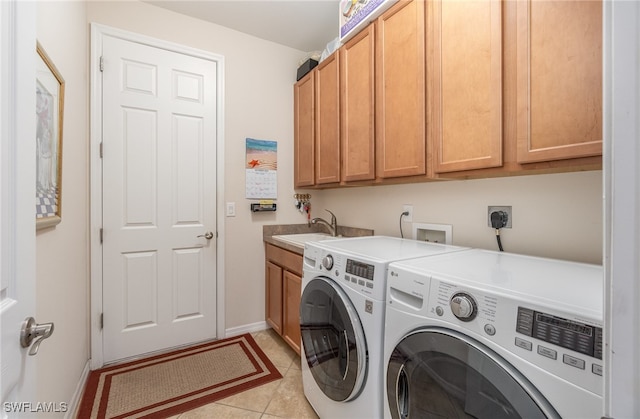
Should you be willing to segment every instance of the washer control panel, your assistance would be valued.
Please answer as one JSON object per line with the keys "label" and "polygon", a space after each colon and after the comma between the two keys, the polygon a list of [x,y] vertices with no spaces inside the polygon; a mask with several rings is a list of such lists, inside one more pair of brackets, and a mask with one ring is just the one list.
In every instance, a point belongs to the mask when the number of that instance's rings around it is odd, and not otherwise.
{"label": "washer control panel", "polygon": [[[602,339],[603,339],[602,328],[579,322],[523,307],[518,307],[518,313],[516,327],[516,332],[545,342],[554,344],[597,359],[602,359],[603,346]],[[543,355],[548,356],[549,351],[544,351]]]}
{"label": "washer control panel", "polygon": [[[339,281],[342,286],[346,286],[373,298],[380,300],[384,300],[386,291],[385,271],[384,267],[377,264],[355,259],[339,252],[330,252],[323,249],[319,250],[316,256],[318,263],[317,267],[320,271],[324,271],[332,278]],[[311,251],[306,253],[311,258]]]}
{"label": "washer control panel", "polygon": [[[548,307],[542,308],[533,303],[470,286],[445,282],[431,277],[431,283],[426,310],[428,316],[442,321],[480,339],[486,339],[503,348],[507,351],[530,362],[547,371],[596,394],[602,394],[602,328],[600,324],[576,317]],[[403,292],[415,295],[419,288],[414,284]],[[397,288],[398,282],[391,284],[392,289]]]}

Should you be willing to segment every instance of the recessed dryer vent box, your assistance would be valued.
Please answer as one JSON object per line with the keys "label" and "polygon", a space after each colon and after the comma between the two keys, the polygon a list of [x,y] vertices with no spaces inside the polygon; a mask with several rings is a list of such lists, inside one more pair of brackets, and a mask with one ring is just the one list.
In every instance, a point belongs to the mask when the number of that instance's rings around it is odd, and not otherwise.
{"label": "recessed dryer vent box", "polygon": [[431,242],[445,244],[449,245],[452,244],[452,225],[440,224],[416,223],[412,223],[413,233],[413,238],[414,240]]}

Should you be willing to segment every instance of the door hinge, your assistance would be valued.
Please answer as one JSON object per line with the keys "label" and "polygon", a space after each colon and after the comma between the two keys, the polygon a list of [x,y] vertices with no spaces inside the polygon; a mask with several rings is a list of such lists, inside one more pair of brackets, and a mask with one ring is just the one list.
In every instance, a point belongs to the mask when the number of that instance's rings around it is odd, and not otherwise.
{"label": "door hinge", "polygon": [[99,154],[100,158],[103,158],[103,142],[101,142],[99,146]]}
{"label": "door hinge", "polygon": [[100,242],[102,245],[103,241],[103,228],[100,228],[99,232],[100,238]]}
{"label": "door hinge", "polygon": [[100,329],[101,331],[104,327],[104,315],[102,312],[100,315]]}
{"label": "door hinge", "polygon": [[104,70],[104,59],[102,55],[99,60],[99,68],[102,73]]}

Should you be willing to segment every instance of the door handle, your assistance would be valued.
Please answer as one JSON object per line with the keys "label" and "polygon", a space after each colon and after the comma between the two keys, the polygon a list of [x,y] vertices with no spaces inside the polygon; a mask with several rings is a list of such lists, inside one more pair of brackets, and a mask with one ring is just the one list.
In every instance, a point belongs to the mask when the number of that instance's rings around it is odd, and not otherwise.
{"label": "door handle", "polygon": [[214,236],[215,235],[211,232],[206,232],[205,234],[196,236],[199,237],[197,238],[203,237],[207,239],[207,240],[211,240]]}
{"label": "door handle", "polygon": [[39,347],[43,340],[51,336],[54,330],[54,324],[52,323],[37,324],[33,317],[29,317],[24,320],[22,325],[20,337],[20,343],[23,348],[31,347],[28,355],[33,356],[38,353]]}

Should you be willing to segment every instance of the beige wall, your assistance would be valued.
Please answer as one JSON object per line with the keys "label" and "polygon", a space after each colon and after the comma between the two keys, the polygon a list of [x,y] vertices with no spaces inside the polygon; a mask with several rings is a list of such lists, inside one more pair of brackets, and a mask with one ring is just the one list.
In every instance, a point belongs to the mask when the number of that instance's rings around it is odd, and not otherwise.
{"label": "beige wall", "polygon": [[[601,171],[590,171],[573,173],[455,181],[317,191],[312,191],[313,197],[314,216],[323,216],[324,207],[334,211],[340,224],[374,229],[376,234],[400,236],[399,219],[404,204],[412,204],[414,208],[413,222],[453,224],[453,244],[497,250],[494,230],[487,226],[487,206],[492,205],[511,205],[513,210],[513,229],[502,229],[501,237],[505,251],[591,263],[602,263],[603,235],[602,214],[603,200]],[[403,223],[404,237],[410,237],[412,229],[410,223]]]}
{"label": "beige wall", "polygon": [[[262,224],[269,223],[303,222],[304,218],[288,203],[293,201],[292,161],[293,125],[293,86],[298,61],[305,53],[219,26],[188,17],[140,2],[104,2],[92,1],[87,4],[88,21],[188,46],[224,56],[225,63],[224,90],[224,130],[225,164],[224,201],[236,203],[236,217],[225,218],[226,241],[218,244],[225,247],[226,328],[230,329],[264,321],[264,249],[262,241]],[[250,213],[249,201],[245,199],[245,141],[246,137],[278,141],[278,180],[279,210],[274,214]]]}
{"label": "beige wall", "polygon": [[36,358],[38,379],[37,401],[48,402],[69,402],[76,389],[89,356],[89,312],[88,307],[89,281],[88,208],[88,89],[87,67],[88,37],[86,27],[86,7],[84,2],[51,2],[39,1],[37,5],[37,38],[65,80],[65,100],[63,134],[62,197],[62,222],[53,228],[38,231],[36,240],[37,262],[37,300],[36,321],[41,322],[55,322],[54,334],[43,343]]}

